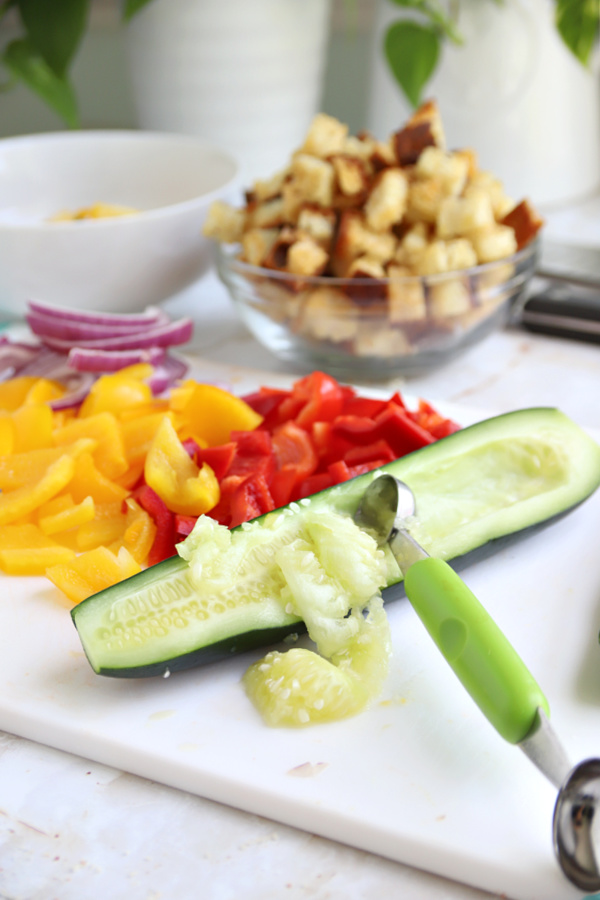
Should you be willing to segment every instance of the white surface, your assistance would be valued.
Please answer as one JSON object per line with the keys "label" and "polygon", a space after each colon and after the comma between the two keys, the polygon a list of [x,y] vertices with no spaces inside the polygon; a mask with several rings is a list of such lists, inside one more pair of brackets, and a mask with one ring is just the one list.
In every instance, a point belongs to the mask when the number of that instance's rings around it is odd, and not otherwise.
{"label": "white surface", "polygon": [[128,52],[132,91],[138,124],[143,128],[198,134],[217,142],[240,161],[244,186],[259,178],[265,179],[288,164],[289,156],[303,141],[309,125],[320,104],[329,32],[331,0],[228,0],[216,4],[194,0],[155,0],[132,19],[128,28]]}
{"label": "white surface", "polygon": [[[0,140],[0,314],[23,315],[27,299],[38,298],[61,306],[121,311],[138,310],[161,302],[195,282],[212,261],[212,247],[200,233],[210,202],[232,189],[237,175],[237,164],[224,152],[199,138],[135,132],[94,131],[27,136]],[[48,222],[49,218],[65,210],[73,212],[98,203],[118,204],[141,211],[136,215],[78,222]]]}
{"label": "white surface", "polygon": [[[450,147],[467,146],[476,148],[481,166],[502,179],[509,194],[518,199],[526,196],[539,206],[571,202],[596,190],[600,182],[600,82],[596,72],[580,64],[561,41],[554,22],[554,6],[547,0],[508,0],[500,4],[463,0],[458,11],[458,29],[465,41],[460,46],[444,41],[438,66],[423,95],[437,98]],[[378,0],[373,46],[367,127],[382,138],[405,122],[411,110],[390,71],[381,48],[384,31],[390,23],[401,19],[405,12],[387,0]]]}
{"label": "white surface", "polygon": [[[579,895],[567,887],[553,860],[550,831],[555,791],[516,749],[501,741],[448,670],[410,607],[401,601],[388,607],[395,651],[384,693],[368,712],[345,722],[302,730],[273,730],[264,726],[244,695],[239,678],[257,653],[164,680],[124,681],[95,677],[84,658],[67,612],[56,601],[55,591],[39,580],[21,580],[0,596],[1,633],[12,635],[0,658],[0,725],[6,730],[234,806],[520,900],[562,900]],[[558,524],[469,568],[468,581],[529,664],[550,699],[554,722],[575,761],[598,751],[595,707],[600,701],[600,655],[598,651],[600,576],[593,537],[600,531],[600,494]]]}
{"label": "white surface", "polygon": [[[439,900],[500,900],[500,894],[489,894],[275,822],[175,790],[8,734],[0,743],[0,895],[21,900],[161,900],[173,897],[231,900],[306,900],[343,900],[375,896]],[[600,375],[599,346],[508,331],[495,334],[445,368],[417,380],[395,379],[388,387],[481,410],[506,411],[518,405],[556,404],[580,423],[600,430],[600,409],[597,398]],[[263,369],[265,384],[281,384],[290,376],[284,366],[259,347],[235,318],[231,304],[216,279],[212,276],[167,305],[172,315],[190,312],[197,323],[192,348],[199,357],[198,371],[203,377],[218,376],[240,390],[249,384],[249,370]],[[534,661],[528,648],[522,649],[532,667],[539,653],[546,653],[561,674],[560,640],[572,628],[584,637],[576,677],[560,690],[580,690],[590,717],[597,722],[600,699],[592,695],[600,683],[597,672],[598,605],[592,617],[572,599],[579,594],[566,591],[562,617],[553,627],[545,623],[543,597],[530,607],[531,615],[543,619]],[[543,795],[541,809],[534,812],[527,838],[548,861],[550,826],[545,816],[553,802],[551,789],[517,750],[509,748],[487,731],[485,765],[494,793],[507,765]],[[438,729],[462,727],[462,720],[450,722],[447,705],[440,720],[421,723],[428,753],[437,766],[445,754],[446,736]],[[483,773],[462,770],[477,819],[476,842],[485,828],[495,828],[496,809],[484,808],[477,789]],[[581,740],[565,719],[554,695],[554,679],[543,678],[543,686],[550,697],[555,723],[574,756]],[[570,572],[591,579],[597,569],[596,557],[572,566]],[[283,775],[278,761],[278,781],[317,785],[331,767],[306,780]],[[571,229],[573,237],[593,241],[594,216],[590,210],[587,226]],[[163,731],[178,715],[148,723],[146,730],[151,743],[154,726]],[[369,759],[351,772],[351,784],[369,776]],[[413,703],[389,708],[390,713],[415,715]],[[470,753],[480,737],[464,727]],[[504,761],[496,773],[490,764],[502,753]],[[546,564],[537,570],[543,582],[549,577]],[[393,679],[404,662],[397,652]],[[426,730],[438,728],[437,747]],[[448,831],[443,821],[431,825],[434,831]],[[432,664],[439,665],[434,648],[427,650]],[[308,761],[321,762],[323,757],[312,752]],[[503,626],[512,637],[511,624],[502,619]],[[508,592],[513,604],[516,580]],[[11,642],[2,630],[3,647]],[[520,820],[531,813],[519,808]],[[490,727],[481,721],[478,734]]]}

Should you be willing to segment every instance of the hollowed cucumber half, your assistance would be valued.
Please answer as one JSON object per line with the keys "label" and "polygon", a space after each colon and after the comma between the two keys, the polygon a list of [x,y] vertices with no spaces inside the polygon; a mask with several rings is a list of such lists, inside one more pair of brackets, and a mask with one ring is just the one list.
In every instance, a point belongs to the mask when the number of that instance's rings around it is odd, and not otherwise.
{"label": "hollowed cucumber half", "polygon": [[[408,483],[416,496],[417,513],[408,528],[431,555],[453,561],[501,537],[518,533],[568,511],[591,495],[600,483],[600,447],[587,433],[556,408],[528,408],[487,419],[382,467],[319,493],[291,507],[296,517],[320,511],[352,517],[366,486],[384,470]],[[99,674],[123,677],[156,676],[218,660],[255,647],[276,643],[291,633],[304,631],[304,623],[285,604],[273,559],[275,547],[287,539],[280,523],[288,521],[283,509],[264,515],[251,530],[239,528],[240,563],[233,578],[220,585],[194,577],[189,563],[177,555],[85,600],[72,610],[72,617],[91,667]],[[392,587],[403,578],[390,555],[384,601],[394,595]]]}

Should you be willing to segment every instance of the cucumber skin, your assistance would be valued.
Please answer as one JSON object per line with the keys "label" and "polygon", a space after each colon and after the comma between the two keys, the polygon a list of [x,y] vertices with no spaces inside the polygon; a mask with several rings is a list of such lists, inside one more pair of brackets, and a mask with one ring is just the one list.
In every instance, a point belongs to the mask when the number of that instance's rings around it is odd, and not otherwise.
{"label": "cucumber skin", "polygon": [[[558,499],[534,505],[527,518],[513,516],[508,526],[506,521],[494,531],[489,529],[481,541],[475,540],[461,548],[460,552],[444,556],[455,564],[469,560],[481,550],[486,555],[493,550],[500,538],[514,538],[567,513],[590,496],[600,484],[600,447],[577,425],[556,408],[540,407],[519,410],[483,420],[375,470],[315,494],[310,498],[313,509],[326,508],[352,515],[363,492],[378,472],[387,472],[410,483],[410,472],[425,470],[439,460],[459,456],[466,450],[480,446],[487,441],[519,436],[534,437],[538,432],[530,426],[537,425],[539,429],[552,428],[582,457],[572,464],[572,477],[566,490],[561,489]],[[270,627],[230,634],[223,639],[179,656],[125,668],[91,664],[97,674],[123,678],[164,676],[176,671],[212,663],[252,649],[280,642],[288,635],[306,632],[304,622],[276,622]],[[176,555],[120,583],[89,597],[71,610],[72,619],[85,649],[85,637],[78,625],[78,616],[92,605],[110,603],[111,598],[125,597],[133,581],[141,587],[143,582],[154,584],[169,580],[170,576],[187,566],[187,562]],[[401,577],[390,582],[383,592],[384,601],[388,602],[403,595]],[[256,521],[278,514],[278,510],[266,514]]]}

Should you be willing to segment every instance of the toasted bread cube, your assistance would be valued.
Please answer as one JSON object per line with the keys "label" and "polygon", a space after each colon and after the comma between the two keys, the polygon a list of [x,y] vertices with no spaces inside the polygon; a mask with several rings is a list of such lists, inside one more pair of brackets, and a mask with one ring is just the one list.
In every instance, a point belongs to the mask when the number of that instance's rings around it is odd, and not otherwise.
{"label": "toasted bread cube", "polygon": [[479,192],[488,193],[494,215],[496,220],[501,220],[515,205],[514,200],[506,194],[501,180],[489,172],[479,170],[472,175],[464,191],[465,196],[470,196]]}
{"label": "toasted bread cube", "polygon": [[417,256],[414,267],[417,275],[426,276],[444,273],[449,270],[447,243],[443,241],[438,240],[427,244]]}
{"label": "toasted bread cube", "polygon": [[485,303],[499,295],[505,296],[507,290],[511,289],[513,285],[506,286],[515,275],[515,267],[513,263],[509,262],[499,262],[497,265],[485,267],[482,271],[478,273],[475,287],[475,291],[480,303]]}
{"label": "toasted bread cube", "polygon": [[212,203],[208,210],[202,231],[204,236],[226,243],[236,243],[241,239],[246,223],[246,210],[238,209],[223,201],[217,200]]}
{"label": "toasted bread cube", "polygon": [[306,203],[306,199],[300,185],[293,178],[284,183],[282,190],[282,205],[285,222],[292,225],[296,224],[301,210]]}
{"label": "toasted bread cube", "polygon": [[456,278],[450,278],[430,285],[428,293],[430,315],[437,320],[461,315],[471,309],[471,294],[468,279]]}
{"label": "toasted bread cube", "polygon": [[386,271],[379,260],[367,255],[359,257],[353,261],[349,267],[347,274],[348,278],[365,278],[382,279],[386,278]]}
{"label": "toasted bread cube", "polygon": [[297,226],[298,230],[310,236],[318,243],[326,249],[330,248],[334,234],[336,222],[336,216],[334,210],[326,210],[317,206],[307,205],[300,209],[297,220]]}
{"label": "toasted bread cube", "polygon": [[382,264],[386,264],[393,259],[397,248],[397,240],[392,232],[381,233],[377,233],[370,231],[367,227],[359,228],[358,239],[361,253],[366,255],[378,261]]}
{"label": "toasted bread cube", "polygon": [[335,118],[323,113],[319,113],[313,119],[300,152],[323,158],[342,151],[348,132],[348,126]]}
{"label": "toasted bread cube", "polygon": [[506,225],[495,225],[491,227],[477,229],[470,235],[479,263],[493,262],[513,255],[517,250],[517,242],[514,230]]}
{"label": "toasted bread cube", "polygon": [[242,247],[242,258],[251,265],[258,266],[262,266],[265,260],[279,236],[279,229],[268,229],[250,228],[244,234],[241,239]]}
{"label": "toasted bread cube", "polygon": [[282,197],[276,197],[254,205],[249,205],[249,222],[251,227],[264,228],[270,228],[284,225],[286,221],[284,213],[284,205]]}
{"label": "toasted bread cube", "polygon": [[340,192],[346,196],[352,197],[363,193],[367,190],[369,183],[369,173],[365,161],[355,156],[351,156],[343,154],[339,154],[331,157],[331,162],[334,168],[337,186]]}
{"label": "toasted bread cube", "polygon": [[294,182],[303,196],[305,202],[312,202],[324,207],[331,207],[333,199],[335,175],[333,167],[330,162],[304,154],[297,154],[294,158],[292,164],[292,174]]}
{"label": "toasted bread cube", "polygon": [[353,348],[356,355],[362,357],[372,356],[379,358],[388,358],[407,355],[412,352],[410,342],[402,330],[390,327],[386,322],[379,323],[361,324]]}
{"label": "toasted bread cube", "polygon": [[394,257],[397,245],[397,240],[391,232],[381,233],[372,232],[365,225],[362,214],[357,210],[345,210],[340,219],[336,238],[332,253],[332,269],[335,275],[342,277],[346,275],[349,267],[357,257],[366,255],[376,260],[380,263],[386,263]]}
{"label": "toasted bread cube", "polygon": [[425,179],[415,181],[410,184],[408,196],[407,218],[412,221],[422,221],[435,224],[441,205],[446,195],[443,182],[441,178],[433,176]]}
{"label": "toasted bread cube", "polygon": [[459,154],[448,153],[436,146],[429,146],[424,149],[417,161],[415,167],[415,173],[417,177],[439,179],[445,194],[456,195],[461,194],[467,182],[469,163],[466,157]]}
{"label": "toasted bread cube", "polygon": [[271,199],[280,195],[282,190],[283,185],[288,174],[288,170],[284,169],[274,174],[271,178],[264,180],[256,180],[253,185],[248,198],[251,202],[254,201],[259,203]]}
{"label": "toasted bread cube", "polygon": [[427,225],[423,222],[416,222],[404,236],[401,241],[395,256],[395,261],[399,264],[404,265],[413,270],[413,275],[415,266],[420,255],[430,242],[428,232]]}
{"label": "toasted bread cube", "polygon": [[543,220],[531,206],[527,200],[523,200],[508,213],[501,221],[501,223],[510,227],[514,230],[518,249],[520,250],[530,242],[537,234],[544,224]]}
{"label": "toasted bread cube", "polygon": [[447,241],[448,266],[450,271],[472,268],[477,265],[478,261],[477,255],[474,247],[471,241],[465,238],[459,238]]}
{"label": "toasted bread cube", "polygon": [[309,336],[321,340],[329,340],[336,343],[352,340],[358,332],[358,310],[348,297],[341,291],[335,288],[325,286],[309,291],[305,298],[297,322],[299,330]]}
{"label": "toasted bread cube", "polygon": [[256,294],[257,299],[251,303],[258,310],[276,322],[283,323],[294,319],[302,305],[304,294],[300,292],[295,293],[274,280],[263,279],[257,287]]}
{"label": "toasted bread cube", "polygon": [[471,148],[462,148],[457,150],[452,151],[452,154],[457,157],[464,159],[467,165],[467,176],[469,180],[479,171],[478,166],[478,159],[476,151]]}
{"label": "toasted bread cube", "polygon": [[474,230],[494,225],[494,216],[490,197],[486,192],[476,191],[466,196],[458,197],[450,196],[445,198],[441,203],[436,222],[438,236],[443,239],[447,239],[467,235]]}
{"label": "toasted bread cube", "polygon": [[420,279],[414,277],[408,267],[392,264],[387,268],[387,273],[390,280],[388,286],[389,314],[390,323],[399,324],[414,321],[426,320],[427,312],[424,286]]}
{"label": "toasted bread cube", "polygon": [[407,166],[415,164],[425,148],[431,146],[436,146],[445,149],[446,143],[440,115],[435,101],[426,101],[415,112],[408,121],[405,126],[392,136],[395,155],[398,163],[402,166]]}
{"label": "toasted bread cube", "polygon": [[343,155],[357,158],[365,161],[369,159],[375,149],[377,142],[374,137],[364,132],[362,135],[348,135],[345,140],[341,152]]}
{"label": "toasted bread cube", "polygon": [[383,232],[402,219],[406,210],[408,191],[408,181],[404,172],[400,168],[395,167],[384,170],[378,175],[364,207],[367,225],[374,231]]}
{"label": "toasted bread cube", "polygon": [[373,167],[377,171],[392,166],[396,166],[398,162],[396,155],[393,137],[385,141],[376,141],[371,152],[369,159]]}
{"label": "toasted bread cube", "polygon": [[315,241],[309,236],[305,236],[300,238],[289,246],[286,267],[287,271],[293,274],[309,276],[321,274],[325,268],[329,258],[327,252]]}

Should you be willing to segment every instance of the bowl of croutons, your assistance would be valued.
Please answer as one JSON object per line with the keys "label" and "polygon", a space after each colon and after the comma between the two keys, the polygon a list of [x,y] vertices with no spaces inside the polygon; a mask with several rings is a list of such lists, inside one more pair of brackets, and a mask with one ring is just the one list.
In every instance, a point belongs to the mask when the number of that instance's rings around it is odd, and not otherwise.
{"label": "bowl of croutons", "polygon": [[342,377],[384,378],[395,373],[415,374],[442,365],[507,321],[512,306],[525,289],[535,269],[541,218],[527,200],[514,202],[494,175],[479,168],[474,150],[448,150],[437,105],[429,100],[388,141],[378,141],[369,134],[349,135],[346,125],[323,113],[315,116],[302,147],[294,154],[287,167],[268,180],[256,182],[246,194],[245,204],[238,208],[218,200],[209,210],[203,233],[219,242],[218,270],[242,319],[256,339],[280,358],[307,367],[318,367]]}

